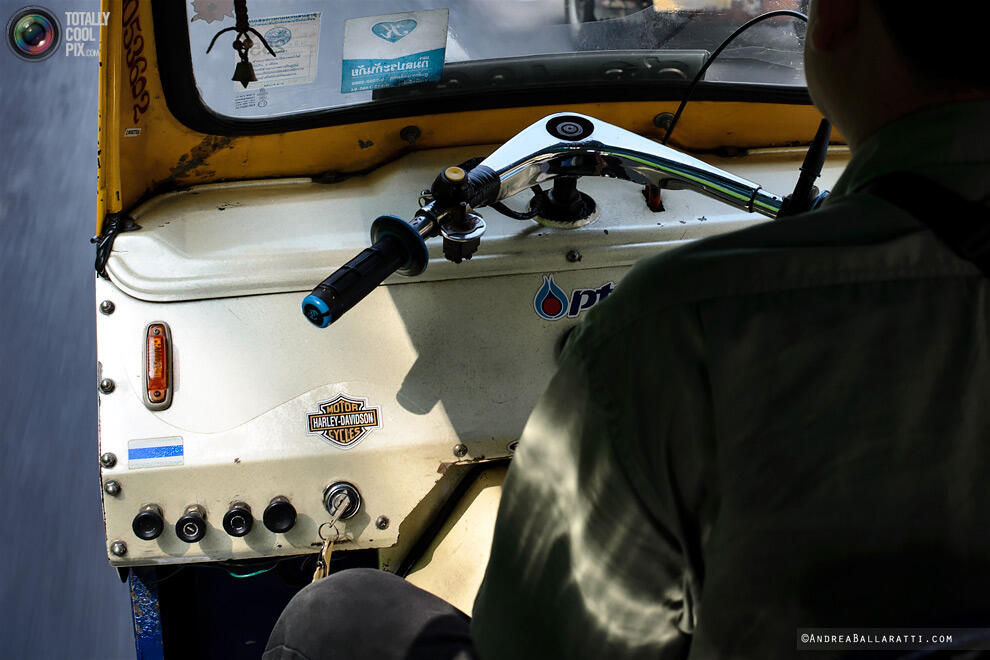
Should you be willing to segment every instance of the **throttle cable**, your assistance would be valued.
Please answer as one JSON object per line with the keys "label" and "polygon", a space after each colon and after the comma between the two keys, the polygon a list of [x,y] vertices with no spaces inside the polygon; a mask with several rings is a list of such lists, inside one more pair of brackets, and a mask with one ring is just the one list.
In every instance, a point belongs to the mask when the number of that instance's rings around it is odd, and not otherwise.
{"label": "throttle cable", "polygon": [[807,15],[793,10],[774,10],[755,17],[738,28],[719,45],[698,71],[674,115],[660,144],[666,145],[683,112],[686,105],[690,99],[699,83],[711,65],[715,60],[734,39],[751,27],[765,20],[781,16],[787,16],[801,20],[807,23],[808,19]]}

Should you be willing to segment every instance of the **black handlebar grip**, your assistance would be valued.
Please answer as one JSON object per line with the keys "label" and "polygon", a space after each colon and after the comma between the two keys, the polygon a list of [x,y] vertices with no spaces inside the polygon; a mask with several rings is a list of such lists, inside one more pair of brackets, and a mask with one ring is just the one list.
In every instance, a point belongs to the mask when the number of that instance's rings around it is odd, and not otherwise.
{"label": "black handlebar grip", "polygon": [[302,307],[304,315],[317,327],[325,328],[338,319],[394,272],[408,263],[411,258],[403,242],[395,235],[385,234],[371,247],[366,249],[332,274],[320,284],[303,300]]}
{"label": "black handlebar grip", "polygon": [[420,275],[426,268],[429,261],[428,249],[420,233],[422,218],[417,217],[415,226],[396,216],[384,215],[377,218],[372,224],[370,233],[372,245],[339,269],[315,288],[302,302],[302,310],[307,319],[318,327],[325,328],[338,319],[395,271],[408,276]]}

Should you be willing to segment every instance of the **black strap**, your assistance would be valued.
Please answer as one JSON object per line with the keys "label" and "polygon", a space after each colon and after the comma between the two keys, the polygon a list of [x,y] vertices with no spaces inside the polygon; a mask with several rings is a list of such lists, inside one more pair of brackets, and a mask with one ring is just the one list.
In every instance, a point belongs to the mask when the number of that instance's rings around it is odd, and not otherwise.
{"label": "black strap", "polygon": [[879,177],[868,184],[863,191],[877,196],[909,213],[925,225],[958,256],[976,265],[986,276],[990,278],[990,209],[987,205],[967,200],[956,192],[922,175],[910,172],[892,172]]}
{"label": "black strap", "polygon": [[96,245],[96,252],[95,269],[99,276],[109,280],[105,268],[111,254],[114,241],[119,233],[137,230],[141,228],[131,217],[122,212],[107,213],[104,219],[101,234],[91,238],[90,242]]}

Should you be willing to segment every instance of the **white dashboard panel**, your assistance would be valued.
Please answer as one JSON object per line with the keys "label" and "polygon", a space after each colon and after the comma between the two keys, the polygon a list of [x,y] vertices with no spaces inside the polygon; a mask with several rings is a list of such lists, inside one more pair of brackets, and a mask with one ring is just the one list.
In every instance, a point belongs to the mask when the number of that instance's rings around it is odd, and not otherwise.
{"label": "white dashboard panel", "polygon": [[[457,265],[434,258],[426,275],[411,279],[391,278],[331,327],[319,331],[299,311],[302,297],[331,271],[366,246],[367,226],[376,215],[400,207],[410,216],[416,195],[444,165],[478,154],[480,149],[451,149],[413,154],[366,177],[332,186],[303,180],[211,186],[151,201],[136,215],[142,230],[119,236],[108,268],[112,279],[96,281],[96,303],[112,301],[114,312],[97,315],[100,378],[113,380],[113,390],[100,395],[100,453],[113,453],[117,463],[101,469],[102,482],[117,481],[118,493],[103,495],[108,555],[115,566],[315,553],[320,543],[320,526],[330,518],[322,503],[325,488],[338,480],[354,484],[363,499],[359,513],[345,524],[340,549],[390,546],[396,542],[399,525],[452,463],[506,457],[555,367],[555,351],[565,331],[580,320],[581,312],[552,321],[540,316],[533,302],[550,275],[566,300],[588,303],[603,286],[619,282],[633,261],[692,239],[765,221],[686,191],[664,191],[666,212],[649,212],[637,187],[608,180],[582,180],[580,187],[597,199],[603,212],[595,223],[579,230],[553,230],[484,211],[490,230],[476,259]],[[144,330],[153,321],[170,327],[173,349],[173,393],[171,407],[157,412],[146,408],[142,396]],[[713,162],[782,194],[792,186],[803,152],[787,150]],[[321,403],[363,413],[355,440],[309,428],[310,415],[328,415]],[[262,511],[275,496],[285,496],[298,513],[294,526],[285,533],[272,533],[262,523]],[[200,505],[206,512],[207,533],[198,543],[181,542],[173,527],[188,505]],[[133,517],[148,503],[161,508],[165,529],[155,540],[140,540],[131,529]],[[223,514],[237,500],[250,505],[255,525],[245,537],[231,537],[220,527]],[[831,162],[822,180],[831,185],[845,160]],[[127,550],[119,555],[109,551],[118,540]]]}

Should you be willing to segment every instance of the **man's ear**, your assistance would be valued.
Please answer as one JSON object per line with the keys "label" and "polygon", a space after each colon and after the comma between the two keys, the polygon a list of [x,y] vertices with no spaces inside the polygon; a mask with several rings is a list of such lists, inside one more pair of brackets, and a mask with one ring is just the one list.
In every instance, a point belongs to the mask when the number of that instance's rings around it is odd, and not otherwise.
{"label": "man's ear", "polygon": [[818,0],[813,3],[811,30],[808,38],[811,46],[818,51],[832,51],[838,48],[854,34],[858,26],[860,3],[872,0]]}

